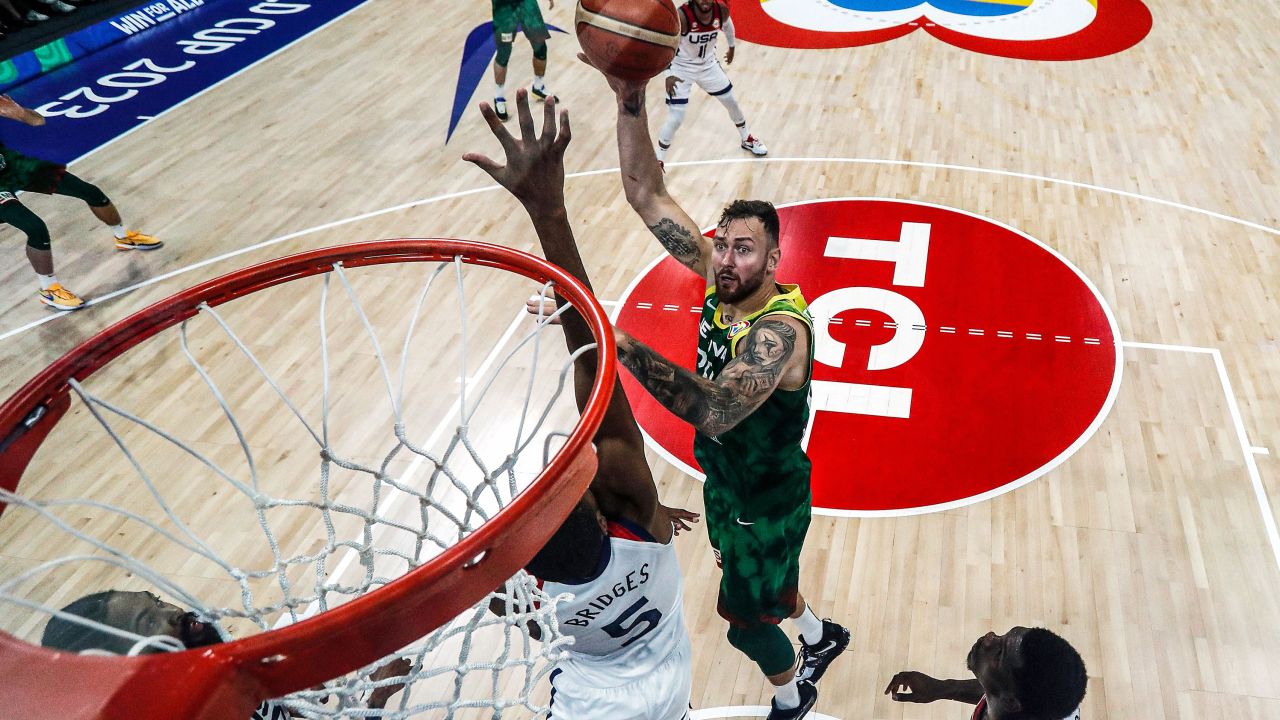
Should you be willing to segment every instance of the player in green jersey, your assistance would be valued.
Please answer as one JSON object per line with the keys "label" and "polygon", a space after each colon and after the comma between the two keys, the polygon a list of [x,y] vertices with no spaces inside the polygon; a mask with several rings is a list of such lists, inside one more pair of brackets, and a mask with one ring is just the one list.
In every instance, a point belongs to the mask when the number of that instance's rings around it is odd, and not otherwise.
{"label": "player in green jersey", "polygon": [[[717,610],[729,622],[728,641],[756,662],[776,689],[769,720],[790,720],[804,717],[817,701],[817,681],[850,641],[847,629],[815,615],[798,591],[799,556],[811,516],[808,459],[800,445],[809,414],[808,396],[813,354],[813,332],[799,287],[778,285],[775,275],[780,257],[778,216],[771,203],[737,200],[723,212],[712,240],[700,235],[694,222],[667,193],[648,131],[644,84],[605,75],[618,100],[617,130],[622,176],[627,199],[668,252],[707,283],[695,373],[678,366],[621,331],[616,331],[620,361],[659,402],[696,428],[695,454],[705,473],[704,500],[709,537],[723,571]],[[798,659],[788,636],[777,626],[784,619],[794,620],[803,648]]]}
{"label": "player in green jersey", "polygon": [[[27,235],[26,253],[39,282],[37,298],[41,303],[61,311],[75,310],[85,305],[82,299],[61,285],[55,275],[49,230],[44,221],[22,203],[17,196],[20,191],[62,195],[82,200],[99,220],[110,227],[115,237],[115,246],[120,250],[154,250],[164,244],[155,238],[124,227],[119,211],[101,189],[68,172],[66,166],[23,154],[0,143],[0,222],[13,226]],[[43,126],[46,120],[38,112],[23,107],[7,95],[0,95],[0,118],[12,120],[34,127]]]}
{"label": "player in green jersey", "polygon": [[[496,42],[496,54],[493,67],[496,90],[493,106],[498,117],[504,121],[509,118],[505,96],[507,69],[516,33],[523,32],[532,47],[534,78],[530,91],[536,99],[545,100],[548,96],[545,81],[547,58],[547,44],[550,34],[544,23],[537,0],[492,0],[493,29]],[[549,0],[548,9],[554,9],[554,0]]]}

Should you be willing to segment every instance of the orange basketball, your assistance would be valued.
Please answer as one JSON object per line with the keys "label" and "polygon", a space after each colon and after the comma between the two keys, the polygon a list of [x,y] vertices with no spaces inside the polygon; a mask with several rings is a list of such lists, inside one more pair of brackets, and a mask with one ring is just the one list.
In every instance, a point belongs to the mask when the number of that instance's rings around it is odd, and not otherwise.
{"label": "orange basketball", "polygon": [[644,80],[654,77],[670,64],[679,45],[680,26],[678,13],[671,0],[579,0],[576,13],[576,31],[582,49],[593,65],[609,74],[632,80]]}

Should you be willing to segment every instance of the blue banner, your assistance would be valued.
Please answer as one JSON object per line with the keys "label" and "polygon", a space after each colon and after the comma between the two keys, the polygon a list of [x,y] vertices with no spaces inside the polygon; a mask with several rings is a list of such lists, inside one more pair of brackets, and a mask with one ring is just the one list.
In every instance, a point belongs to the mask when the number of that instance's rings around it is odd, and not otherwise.
{"label": "blue banner", "polygon": [[34,77],[88,55],[132,36],[152,29],[159,25],[216,0],[163,0],[148,2],[137,0],[130,9],[113,17],[73,32],[40,48],[24,53],[0,64],[0,92],[10,92],[13,88]]}
{"label": "blue banner", "polygon": [[10,92],[16,101],[45,115],[46,125],[34,128],[5,120],[0,126],[0,141],[24,153],[56,162],[69,163],[364,3],[367,0],[203,0],[182,0],[187,10],[164,18],[161,25],[26,83]]}

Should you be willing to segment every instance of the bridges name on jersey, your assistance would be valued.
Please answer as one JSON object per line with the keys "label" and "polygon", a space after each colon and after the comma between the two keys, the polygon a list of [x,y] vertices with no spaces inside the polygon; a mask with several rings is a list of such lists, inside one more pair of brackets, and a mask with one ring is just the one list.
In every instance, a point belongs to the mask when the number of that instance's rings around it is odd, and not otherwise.
{"label": "bridges name on jersey", "polygon": [[652,540],[645,531],[629,524],[610,522],[609,527],[608,555],[596,577],[579,584],[544,583],[544,591],[551,595],[570,594],[572,598],[558,605],[556,612],[561,631],[575,640],[557,666],[571,683],[580,687],[604,688],[625,685],[655,671],[678,648],[689,643],[682,612],[682,582],[673,542],[659,543]]}

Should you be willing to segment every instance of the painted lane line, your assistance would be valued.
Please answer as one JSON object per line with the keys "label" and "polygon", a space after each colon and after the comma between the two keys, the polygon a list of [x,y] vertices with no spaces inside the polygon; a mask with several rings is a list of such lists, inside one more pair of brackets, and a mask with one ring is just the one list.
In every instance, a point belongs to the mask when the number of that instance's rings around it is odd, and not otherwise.
{"label": "painted lane line", "polygon": [[1270,455],[1270,452],[1268,448],[1255,446],[1250,448],[1250,452],[1256,455]]}
{"label": "painted lane line", "polygon": [[1011,331],[997,331],[997,336],[1001,338],[1013,338],[1014,336]]}
{"label": "painted lane line", "polygon": [[1220,351],[1216,348],[1211,348],[1125,341],[1120,344],[1126,348],[1206,354],[1213,358],[1222,389],[1225,395],[1228,408],[1244,458],[1246,467],[1262,517],[1265,533],[1271,545],[1278,569],[1280,567],[1280,535],[1266,490],[1257,467],[1254,450],[1258,448],[1250,443],[1244,424],[1242,414]]}

